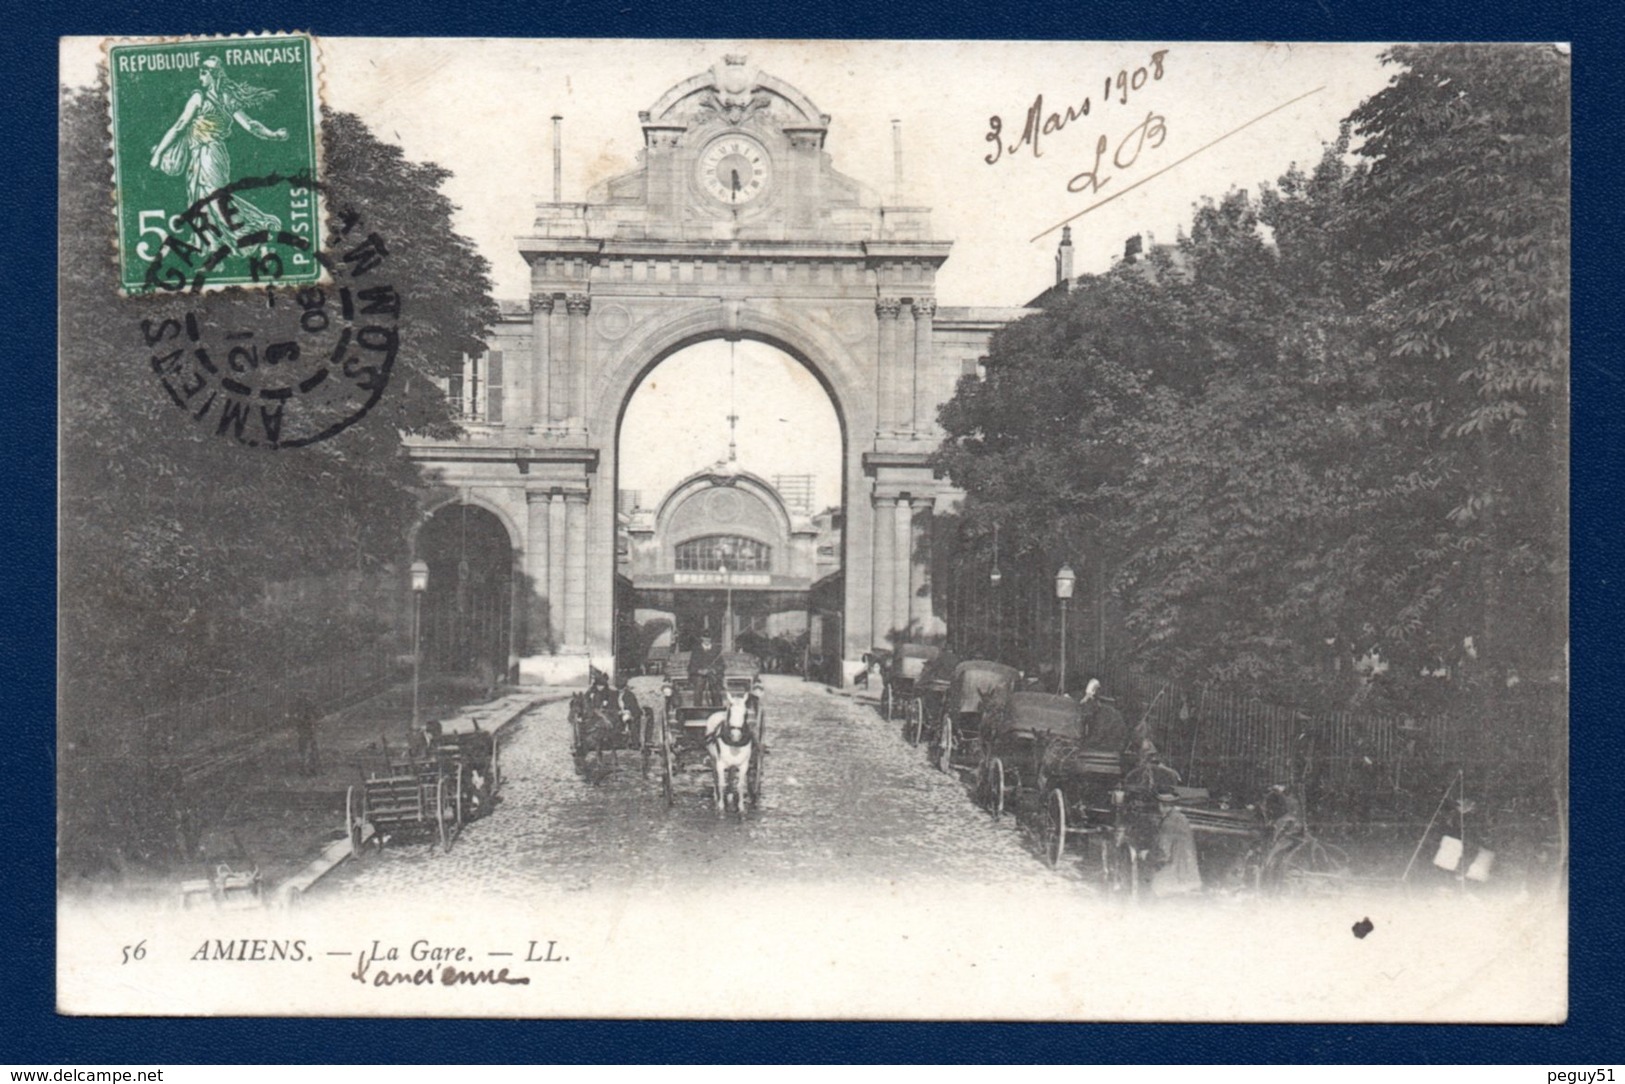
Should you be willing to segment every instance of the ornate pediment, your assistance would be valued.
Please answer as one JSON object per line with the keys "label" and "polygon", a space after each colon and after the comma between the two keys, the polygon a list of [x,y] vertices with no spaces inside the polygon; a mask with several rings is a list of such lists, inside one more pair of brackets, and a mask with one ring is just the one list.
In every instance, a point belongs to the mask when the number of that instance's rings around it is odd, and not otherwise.
{"label": "ornate pediment", "polygon": [[729,54],[708,70],[686,80],[669,90],[653,107],[640,113],[648,146],[672,146],[690,129],[726,126],[737,127],[765,127],[785,133],[794,143],[821,147],[830,120],[801,91],[750,65],[744,55]]}

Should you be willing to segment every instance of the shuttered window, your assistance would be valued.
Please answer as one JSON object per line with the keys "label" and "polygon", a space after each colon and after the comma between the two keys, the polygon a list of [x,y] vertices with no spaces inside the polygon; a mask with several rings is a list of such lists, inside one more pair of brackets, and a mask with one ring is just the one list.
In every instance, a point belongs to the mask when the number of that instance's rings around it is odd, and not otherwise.
{"label": "shuttered window", "polygon": [[501,350],[488,351],[488,370],[486,382],[486,401],[484,415],[486,421],[492,423],[500,423],[503,419],[503,355]]}

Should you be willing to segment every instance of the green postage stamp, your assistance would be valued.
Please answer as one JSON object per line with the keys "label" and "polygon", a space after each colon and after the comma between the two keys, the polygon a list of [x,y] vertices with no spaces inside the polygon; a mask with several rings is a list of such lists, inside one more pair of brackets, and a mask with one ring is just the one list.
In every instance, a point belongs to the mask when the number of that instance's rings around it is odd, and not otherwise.
{"label": "green postage stamp", "polygon": [[323,270],[316,256],[320,241],[318,60],[314,41],[309,35],[291,35],[110,44],[107,50],[111,95],[111,124],[121,289],[130,294],[274,283],[294,285],[318,281]]}

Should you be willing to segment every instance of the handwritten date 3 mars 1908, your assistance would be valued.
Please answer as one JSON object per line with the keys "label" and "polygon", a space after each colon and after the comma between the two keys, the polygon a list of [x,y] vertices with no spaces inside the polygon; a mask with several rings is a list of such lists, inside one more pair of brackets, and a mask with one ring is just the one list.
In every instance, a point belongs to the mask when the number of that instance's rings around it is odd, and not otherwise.
{"label": "handwritten date 3 mars 1908", "polygon": [[[1037,158],[1043,155],[1042,142],[1044,137],[1059,134],[1069,124],[1091,114],[1094,98],[1086,95],[1079,104],[1066,106],[1063,111],[1045,112],[1044,97],[1041,92],[1027,109],[1022,129],[1013,141],[1006,141],[1002,116],[996,114],[990,117],[984,141],[993,144],[993,150],[984,157],[986,164],[993,165],[1004,159],[1014,159],[1024,146]],[[1132,94],[1141,90],[1150,83],[1163,80],[1169,50],[1163,49],[1152,53],[1147,64],[1130,69],[1126,68],[1104,78],[1102,106],[1115,102],[1126,107]]]}

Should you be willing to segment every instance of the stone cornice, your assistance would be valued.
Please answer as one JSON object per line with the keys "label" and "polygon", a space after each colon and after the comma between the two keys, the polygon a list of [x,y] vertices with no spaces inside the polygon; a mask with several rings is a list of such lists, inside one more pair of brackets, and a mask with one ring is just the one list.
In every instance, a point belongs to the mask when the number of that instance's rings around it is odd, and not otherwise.
{"label": "stone cornice", "polygon": [[952,246],[950,241],[882,241],[860,242],[870,266],[904,263],[925,263],[937,268],[947,260]]}
{"label": "stone cornice", "polygon": [[863,454],[863,465],[866,473],[872,475],[880,468],[889,468],[932,469],[934,476],[940,476],[940,472],[935,471],[933,465],[934,452],[898,452],[870,451]]}
{"label": "stone cornice", "polygon": [[596,473],[600,455],[599,450],[591,448],[471,444],[425,440],[421,438],[407,438],[404,442],[408,457],[415,460],[467,463],[478,462],[514,463],[521,473],[527,473],[531,464],[574,464],[583,466],[588,473]]}
{"label": "stone cornice", "polygon": [[578,238],[522,237],[517,239],[518,250],[528,263],[543,257],[557,257],[582,258],[595,262],[605,243],[602,239]]}

